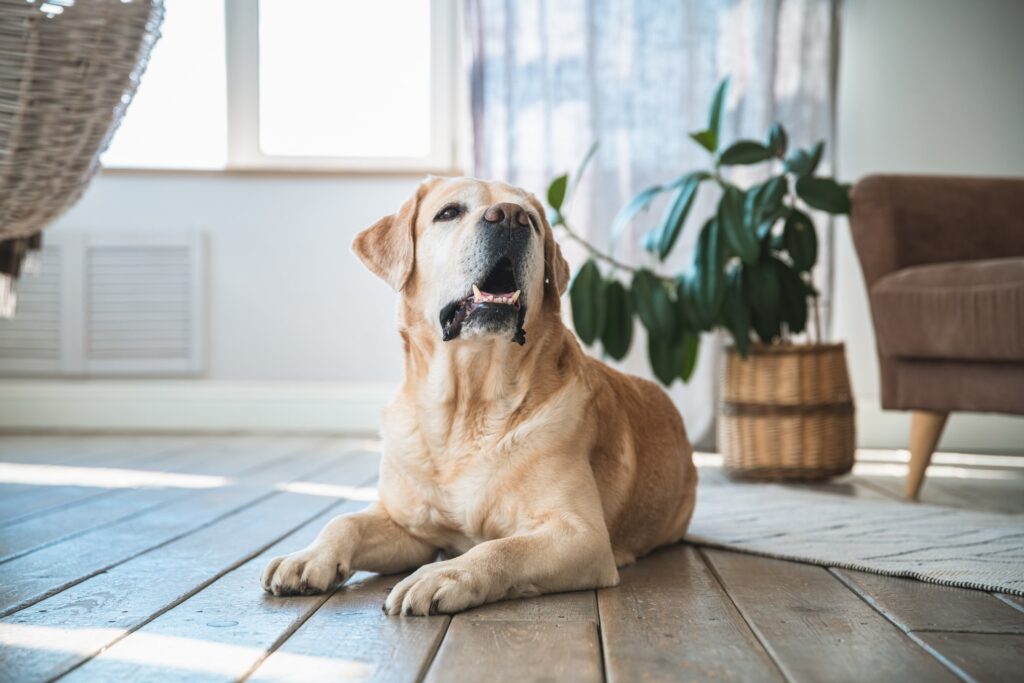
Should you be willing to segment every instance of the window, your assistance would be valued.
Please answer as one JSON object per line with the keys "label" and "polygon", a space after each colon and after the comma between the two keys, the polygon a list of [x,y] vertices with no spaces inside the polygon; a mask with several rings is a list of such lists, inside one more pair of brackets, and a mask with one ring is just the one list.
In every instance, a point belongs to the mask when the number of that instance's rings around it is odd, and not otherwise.
{"label": "window", "polygon": [[208,0],[167,0],[162,36],[153,49],[149,63],[134,99],[102,160],[105,166],[215,169],[227,166],[227,86],[225,62],[225,17],[223,4]]}
{"label": "window", "polygon": [[388,0],[305,3],[283,0],[165,0],[166,16],[162,33],[136,97],[102,162],[109,167],[269,169],[318,168],[352,170],[448,170],[453,164],[452,136],[455,0]]}

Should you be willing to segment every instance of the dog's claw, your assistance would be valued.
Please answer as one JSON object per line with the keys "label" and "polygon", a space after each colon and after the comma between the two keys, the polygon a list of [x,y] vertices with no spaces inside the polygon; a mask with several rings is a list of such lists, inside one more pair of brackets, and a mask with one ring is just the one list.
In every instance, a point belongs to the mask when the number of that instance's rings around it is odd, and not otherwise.
{"label": "dog's claw", "polygon": [[430,615],[434,615],[438,614],[439,603],[439,599],[435,599],[431,601],[428,613]]}

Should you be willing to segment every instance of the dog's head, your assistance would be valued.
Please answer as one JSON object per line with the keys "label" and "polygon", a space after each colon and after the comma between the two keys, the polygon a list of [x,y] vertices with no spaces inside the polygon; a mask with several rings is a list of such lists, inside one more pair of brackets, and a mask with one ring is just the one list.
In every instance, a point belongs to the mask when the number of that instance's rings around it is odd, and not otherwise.
{"label": "dog's head", "polygon": [[467,178],[427,178],[396,213],[383,218],[356,236],[352,249],[365,265],[402,295],[414,318],[407,324],[431,324],[444,341],[480,339],[499,335],[524,344],[524,330],[545,311],[558,313],[560,296],[568,284],[569,272],[541,205],[532,194],[507,184]]}

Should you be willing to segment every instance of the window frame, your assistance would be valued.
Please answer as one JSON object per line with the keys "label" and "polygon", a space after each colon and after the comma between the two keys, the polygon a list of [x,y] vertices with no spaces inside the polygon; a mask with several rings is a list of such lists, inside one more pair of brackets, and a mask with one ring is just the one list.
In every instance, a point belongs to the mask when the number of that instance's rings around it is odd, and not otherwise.
{"label": "window frame", "polygon": [[303,173],[372,174],[453,173],[458,159],[455,123],[458,111],[456,104],[462,92],[458,87],[457,23],[460,14],[457,0],[430,0],[431,104],[430,149],[428,155],[413,157],[354,157],[284,156],[264,154],[259,145],[259,0],[223,0],[225,16],[225,47],[227,118],[227,144],[225,165],[221,168],[154,167],[113,166],[104,168],[104,172],[125,173],[180,172],[189,173]]}

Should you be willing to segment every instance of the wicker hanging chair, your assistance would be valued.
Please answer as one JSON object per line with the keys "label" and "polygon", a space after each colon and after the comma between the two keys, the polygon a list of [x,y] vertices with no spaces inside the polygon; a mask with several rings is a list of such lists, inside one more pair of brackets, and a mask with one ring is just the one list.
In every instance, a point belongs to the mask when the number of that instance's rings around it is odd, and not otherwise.
{"label": "wicker hanging chair", "polygon": [[15,304],[14,285],[31,254],[41,248],[41,232],[77,201],[99,167],[99,156],[105,150],[138,85],[163,19],[163,0],[0,0],[0,316],[12,316]]}

